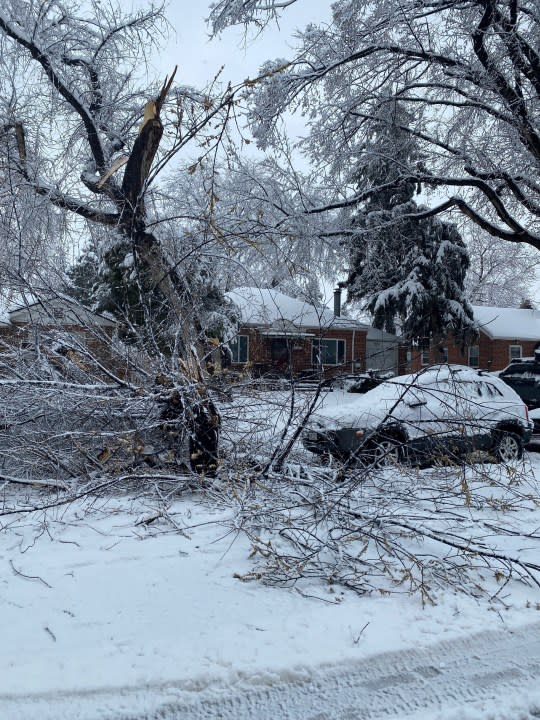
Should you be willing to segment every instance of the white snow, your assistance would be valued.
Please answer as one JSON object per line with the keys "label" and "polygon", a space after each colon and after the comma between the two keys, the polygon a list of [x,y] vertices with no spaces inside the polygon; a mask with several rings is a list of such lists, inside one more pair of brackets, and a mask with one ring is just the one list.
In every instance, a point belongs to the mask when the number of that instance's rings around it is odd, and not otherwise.
{"label": "white snow", "polygon": [[335,316],[328,308],[290,297],[274,289],[251,287],[240,287],[226,293],[227,297],[240,309],[242,323],[249,325],[264,325],[269,326],[276,324],[291,323],[298,328],[335,328],[360,329],[367,330],[368,326],[349,318]]}
{"label": "white snow", "polygon": [[505,308],[485,306],[473,306],[474,319],[478,324],[480,329],[489,337],[495,339],[520,340],[529,340],[533,341],[540,340],[540,311],[532,309]]}
{"label": "white snow", "polygon": [[[289,697],[287,687],[310,695],[311,682],[326,698],[325,681],[352,673],[350,683],[355,684],[355,673],[375,672],[365,686],[390,702],[383,717],[450,720],[529,720],[540,706],[540,690],[525,672],[529,649],[522,637],[540,638],[540,590],[517,582],[504,586],[490,579],[497,601],[448,591],[436,593],[436,605],[424,604],[419,596],[404,592],[360,597],[338,587],[311,581],[298,588],[278,588],[240,580],[254,569],[250,543],[235,527],[232,505],[220,493],[196,494],[171,501],[169,513],[177,529],[160,518],[148,525],[143,524],[159,507],[155,498],[145,494],[92,498],[25,515],[0,514],[2,641],[0,652],[0,718],[8,720],[111,720],[144,718],[274,718],[280,720],[286,714],[258,714],[256,702],[283,702]],[[494,532],[477,525],[486,543],[497,540],[507,552],[535,562],[538,558],[539,498],[540,456],[531,453],[525,460],[526,481],[517,489],[530,500],[512,512],[512,528],[524,523],[530,530],[528,537],[495,536],[504,515],[491,505],[485,510]],[[415,667],[444,669],[453,651],[456,669],[462,652],[470,666],[457,678],[456,686],[427,710],[413,708]],[[490,680],[481,674],[475,691],[475,649],[452,650],[449,641],[460,643],[485,631],[495,631],[497,642],[508,648],[511,666],[495,666]],[[500,466],[484,466],[481,493],[493,498],[496,490],[484,481],[505,472]],[[229,710],[205,714],[205,706],[247,691]],[[166,712],[176,702],[202,703],[200,714]],[[417,485],[429,487],[438,470],[418,471]],[[494,637],[489,636],[476,649],[489,659]],[[478,509],[462,507],[462,515],[474,528]],[[340,714],[305,714],[300,710],[293,718],[341,718]],[[11,502],[22,489],[4,485],[4,502]],[[32,500],[50,502],[51,494],[32,489]],[[274,411],[267,421],[277,433],[282,424]],[[337,684],[332,691],[344,700],[350,696]],[[429,691],[429,680],[418,678],[422,690]],[[392,700],[393,683],[401,701]],[[512,634],[525,627],[519,639]],[[255,412],[263,415],[260,401]]]}
{"label": "white snow", "polygon": [[[324,396],[310,419],[309,426],[324,427],[329,429],[358,428],[376,429],[390,415],[403,423],[406,427],[410,437],[421,437],[434,430],[433,420],[437,418],[441,421],[434,425],[439,433],[462,424],[464,415],[479,428],[488,426],[502,419],[513,419],[523,426],[527,425],[526,409],[522,399],[500,379],[491,376],[487,377],[468,367],[456,365],[442,365],[433,367],[418,374],[404,375],[387,380],[365,394],[356,394],[337,390]],[[499,393],[495,396],[484,395],[486,379],[491,387],[496,387]]]}
{"label": "white snow", "polygon": [[[504,599],[508,607],[495,612],[488,602],[451,593],[439,596],[437,605],[423,607],[418,597],[404,595],[359,598],[343,590],[313,586],[312,597],[304,597],[292,589],[270,588],[237,579],[252,570],[247,539],[230,531],[230,510],[217,508],[194,497],[177,501],[170,510],[181,532],[137,524],[148,511],[147,503],[130,497],[89,500],[28,517],[3,518],[0,547],[4,570],[0,583],[2,603],[2,646],[0,658],[0,717],[2,707],[19,708],[17,718],[42,718],[43,706],[37,701],[46,695],[49,708],[71,693],[91,695],[107,692],[110,711],[140,712],[153,693],[161,703],[168,685],[200,694],[208,689],[268,685],[309,678],[324,667],[356,662],[382,652],[428,647],[437,642],[495,628],[503,630],[540,620],[539,592],[523,586]],[[148,687],[148,696],[126,697],[127,690]],[[536,473],[540,472],[540,460],[534,459]],[[114,689],[124,689],[115,700]]]}

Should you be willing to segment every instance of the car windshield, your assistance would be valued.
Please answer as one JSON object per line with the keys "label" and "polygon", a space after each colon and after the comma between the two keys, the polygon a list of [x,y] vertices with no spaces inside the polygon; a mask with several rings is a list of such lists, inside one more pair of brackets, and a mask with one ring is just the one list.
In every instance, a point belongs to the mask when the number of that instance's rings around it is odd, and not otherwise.
{"label": "car windshield", "polygon": [[416,402],[421,399],[420,385],[416,376],[412,375],[395,378],[384,382],[367,392],[364,397],[374,408],[380,403],[391,401],[397,402],[402,399],[406,403]]}
{"label": "car windshield", "polygon": [[521,375],[531,371],[531,367],[521,363],[520,364],[512,365],[505,369],[501,374],[505,376],[517,375]]}

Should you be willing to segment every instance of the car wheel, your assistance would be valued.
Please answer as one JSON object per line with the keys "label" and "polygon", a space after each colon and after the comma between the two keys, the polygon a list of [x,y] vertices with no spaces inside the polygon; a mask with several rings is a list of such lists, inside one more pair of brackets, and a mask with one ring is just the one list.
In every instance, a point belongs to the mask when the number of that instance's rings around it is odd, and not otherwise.
{"label": "car wheel", "polygon": [[494,449],[496,458],[502,463],[509,464],[517,461],[522,457],[523,451],[523,443],[521,438],[515,433],[508,431],[501,431],[497,433]]}
{"label": "car wheel", "polygon": [[370,464],[371,464],[378,468],[398,465],[401,458],[400,448],[394,439],[385,437],[380,437],[375,440],[370,455]]}

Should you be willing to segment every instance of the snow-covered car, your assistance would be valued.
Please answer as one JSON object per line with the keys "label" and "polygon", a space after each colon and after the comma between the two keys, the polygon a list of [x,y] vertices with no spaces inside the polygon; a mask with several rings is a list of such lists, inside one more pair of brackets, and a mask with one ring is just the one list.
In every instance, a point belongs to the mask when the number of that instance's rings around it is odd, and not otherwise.
{"label": "snow-covered car", "polygon": [[540,441],[540,408],[536,408],[529,412],[529,416],[533,423],[533,441],[538,442]]}
{"label": "snow-covered car", "polygon": [[440,364],[417,374],[396,377],[361,395],[353,395],[343,392],[328,393],[308,422],[302,436],[303,445],[313,453],[383,465],[400,461],[408,461],[428,464],[435,459],[461,457],[473,451],[481,450],[503,462],[512,463],[521,457],[524,445],[530,441],[533,428],[527,407],[518,395],[502,381],[490,374],[463,366]]}
{"label": "snow-covered car", "polygon": [[361,373],[338,375],[325,381],[324,386],[331,390],[342,390],[348,393],[356,393],[363,394],[376,387],[384,381],[394,377],[394,373],[390,371],[378,370],[369,370]]}
{"label": "snow-covered car", "polygon": [[523,358],[516,359],[499,373],[499,377],[518,394],[530,409],[540,408],[540,357]]}

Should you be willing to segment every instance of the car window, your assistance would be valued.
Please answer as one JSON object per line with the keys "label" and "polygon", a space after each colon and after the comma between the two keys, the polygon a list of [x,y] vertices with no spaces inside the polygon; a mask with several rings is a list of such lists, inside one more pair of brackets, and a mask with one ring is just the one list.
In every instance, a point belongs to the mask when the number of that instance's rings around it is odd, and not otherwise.
{"label": "car window", "polygon": [[456,406],[461,394],[458,384],[454,381],[445,379],[438,382],[433,382],[428,385],[424,385],[422,389],[426,399],[426,412],[436,417],[445,418],[455,414]]}
{"label": "car window", "polygon": [[484,393],[489,397],[503,397],[503,393],[494,385],[490,383],[484,382],[483,381],[482,386],[484,389]]}
{"label": "car window", "polygon": [[454,383],[456,387],[456,393],[460,397],[466,399],[477,400],[477,399],[485,396],[482,387],[483,383],[475,381],[459,381]]}
{"label": "car window", "polygon": [[531,373],[539,373],[540,369],[539,365],[535,365],[524,363],[519,363],[521,364],[512,365],[507,368],[501,373],[504,377],[518,375],[525,375]]}

